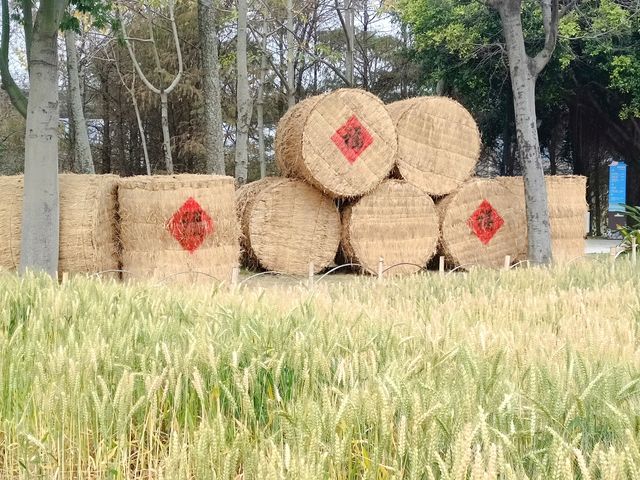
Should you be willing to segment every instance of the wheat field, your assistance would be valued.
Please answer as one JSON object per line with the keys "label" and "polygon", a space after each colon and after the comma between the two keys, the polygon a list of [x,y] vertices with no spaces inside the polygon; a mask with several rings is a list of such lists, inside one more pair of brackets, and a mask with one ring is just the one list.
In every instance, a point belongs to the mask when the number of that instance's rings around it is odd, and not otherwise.
{"label": "wheat field", "polygon": [[640,479],[640,304],[639,271],[622,259],[613,273],[605,259],[552,269],[518,269],[508,272],[477,270],[463,275],[423,275],[383,282],[358,277],[346,283],[320,283],[312,292],[303,287],[243,288],[232,292],[226,287],[181,288],[150,284],[125,285],[75,277],[60,287],[45,278],[0,274],[0,479],[449,479]]}

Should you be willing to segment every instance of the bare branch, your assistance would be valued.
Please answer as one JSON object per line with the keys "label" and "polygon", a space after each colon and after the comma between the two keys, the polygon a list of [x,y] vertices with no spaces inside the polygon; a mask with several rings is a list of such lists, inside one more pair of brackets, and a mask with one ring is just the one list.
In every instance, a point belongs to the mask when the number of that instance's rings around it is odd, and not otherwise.
{"label": "bare branch", "polygon": [[542,11],[545,34],[545,44],[543,48],[531,61],[532,69],[532,73],[537,76],[545,67],[551,58],[557,43],[559,16],[559,9],[558,0],[540,0]]}
{"label": "bare branch", "polygon": [[348,28],[345,21],[344,17],[340,8],[338,0],[335,0],[335,9],[338,15],[338,17],[345,35],[348,35]]}
{"label": "bare branch", "polygon": [[126,37],[126,40],[131,41],[139,42],[144,43],[153,43],[153,40],[151,39],[146,39],[134,37]]}
{"label": "bare branch", "polygon": [[161,94],[161,90],[154,86],[147,78],[144,74],[136,57],[130,42],[128,40],[125,24],[121,17],[119,10],[117,12],[120,22],[120,27],[122,30],[125,45],[126,45],[128,52],[136,72],[137,72],[143,82],[148,89],[157,94]]}
{"label": "bare branch", "polygon": [[173,1],[169,1],[169,11],[172,30],[174,42],[177,54],[178,64],[178,72],[173,81],[170,85],[165,91],[167,93],[171,93],[175,88],[181,79],[183,72],[183,62],[181,49],[180,44],[174,13],[174,5]]}

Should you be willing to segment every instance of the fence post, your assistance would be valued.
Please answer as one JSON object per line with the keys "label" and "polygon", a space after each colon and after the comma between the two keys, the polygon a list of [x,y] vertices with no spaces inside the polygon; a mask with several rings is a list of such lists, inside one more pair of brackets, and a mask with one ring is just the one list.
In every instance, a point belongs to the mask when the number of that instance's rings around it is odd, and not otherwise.
{"label": "fence post", "polygon": [[309,263],[308,278],[308,288],[312,289],[314,285],[314,281],[315,269],[314,264],[311,262]]}
{"label": "fence post", "polygon": [[62,284],[66,284],[68,282],[68,278],[69,278],[68,272],[63,272],[62,275]]}
{"label": "fence post", "polygon": [[505,270],[509,270],[511,265],[511,257],[510,255],[506,255],[504,261],[504,268]]}
{"label": "fence post", "polygon": [[378,269],[378,282],[380,282],[381,283],[383,279],[384,267],[384,261],[383,257],[381,257],[379,258]]}
{"label": "fence post", "polygon": [[445,258],[444,256],[440,256],[439,259],[439,272],[440,276],[444,276],[445,274]]}
{"label": "fence post", "polygon": [[637,241],[635,237],[636,236],[632,237],[631,254],[632,265],[636,266],[637,262]]}

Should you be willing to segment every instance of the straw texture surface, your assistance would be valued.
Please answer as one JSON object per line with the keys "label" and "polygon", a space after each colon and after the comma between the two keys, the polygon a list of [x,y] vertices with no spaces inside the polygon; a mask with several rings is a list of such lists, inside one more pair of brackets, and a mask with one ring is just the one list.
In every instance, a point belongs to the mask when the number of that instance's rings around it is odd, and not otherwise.
{"label": "straw texture surface", "polygon": [[444,198],[438,205],[441,225],[441,250],[450,263],[461,267],[480,266],[499,268],[504,264],[505,256],[509,255],[513,261],[526,245],[526,230],[521,206],[514,194],[495,180],[474,178],[468,181],[457,191]]}
{"label": "straw texture surface", "polygon": [[[59,178],[60,204],[60,222],[59,273],[95,273],[118,269],[116,218],[116,195],[117,177],[110,175],[87,175],[61,174]],[[23,195],[23,176],[12,176],[0,178],[0,190],[3,200],[0,205],[0,267],[13,270],[18,267],[20,259],[21,224]],[[117,273],[113,272],[109,275],[116,277]]]}
{"label": "straw texture surface", "polygon": [[239,230],[235,210],[235,196],[234,179],[230,177],[202,175],[173,175],[169,176],[144,176],[122,179],[119,185],[119,212],[121,221],[120,232],[124,278],[143,279],[160,279],[182,283],[205,282],[212,277],[220,281],[230,281],[234,267],[239,264]]}
{"label": "straw texture surface", "polygon": [[459,188],[473,173],[480,155],[481,141],[477,124],[469,112],[457,102],[445,97],[419,97],[391,103],[387,107],[396,127],[398,140],[397,166],[402,178],[432,196],[443,196]]}
{"label": "straw texture surface", "polygon": [[0,192],[2,199],[0,202],[0,269],[14,270],[18,268],[20,257],[21,223],[23,195],[23,176],[0,176]]}
{"label": "straw texture surface", "polygon": [[251,247],[251,241],[248,230],[250,222],[252,208],[259,193],[263,190],[270,186],[283,183],[285,179],[278,177],[266,177],[264,178],[244,185],[236,191],[236,211],[241,229],[240,242],[242,258],[242,264],[247,267],[254,269],[260,268],[260,264],[258,260],[255,256]]}
{"label": "straw texture surface", "polygon": [[374,189],[389,173],[393,166],[397,148],[397,140],[394,125],[383,103],[372,94],[356,89],[341,89],[331,93],[307,99],[293,107],[279,122],[276,137],[276,161],[283,175],[303,179],[333,198],[344,198],[360,196]]}
{"label": "straw texture surface", "polygon": [[340,219],[338,211],[332,200],[301,180],[281,178],[269,178],[243,186],[237,194],[238,206],[242,220],[243,243],[246,250],[244,257],[249,266],[259,266],[270,271],[295,275],[307,275],[309,270],[309,263],[313,263],[315,273],[320,272],[332,263],[338,249],[340,237]]}
{"label": "straw texture surface", "polygon": [[431,257],[435,254],[439,235],[438,216],[432,199],[417,188],[401,180],[388,179],[384,181],[378,188],[343,210],[343,217],[342,247],[345,258],[351,263],[358,263],[363,266],[365,271],[377,272],[380,257],[383,258],[385,268],[404,263],[414,265],[403,265],[389,269],[384,275],[393,275],[415,273],[425,266]]}
{"label": "straw texture surface", "polygon": [[[552,249],[554,261],[562,263],[583,256],[585,251],[585,216],[588,210],[588,205],[586,201],[586,177],[582,176],[545,176],[547,189],[549,213],[552,241]],[[499,181],[516,195],[521,206],[524,217],[525,230],[527,229],[523,177],[497,177]],[[527,258],[527,250],[526,245],[520,256],[521,260]]]}

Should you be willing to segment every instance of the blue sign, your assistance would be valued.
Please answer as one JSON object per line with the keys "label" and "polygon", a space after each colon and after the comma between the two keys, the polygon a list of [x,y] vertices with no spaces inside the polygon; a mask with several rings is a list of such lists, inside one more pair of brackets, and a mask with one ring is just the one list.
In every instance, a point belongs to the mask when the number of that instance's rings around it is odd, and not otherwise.
{"label": "blue sign", "polygon": [[625,163],[621,162],[611,162],[609,169],[610,173],[609,182],[609,212],[625,212],[626,196],[626,173],[627,167]]}

